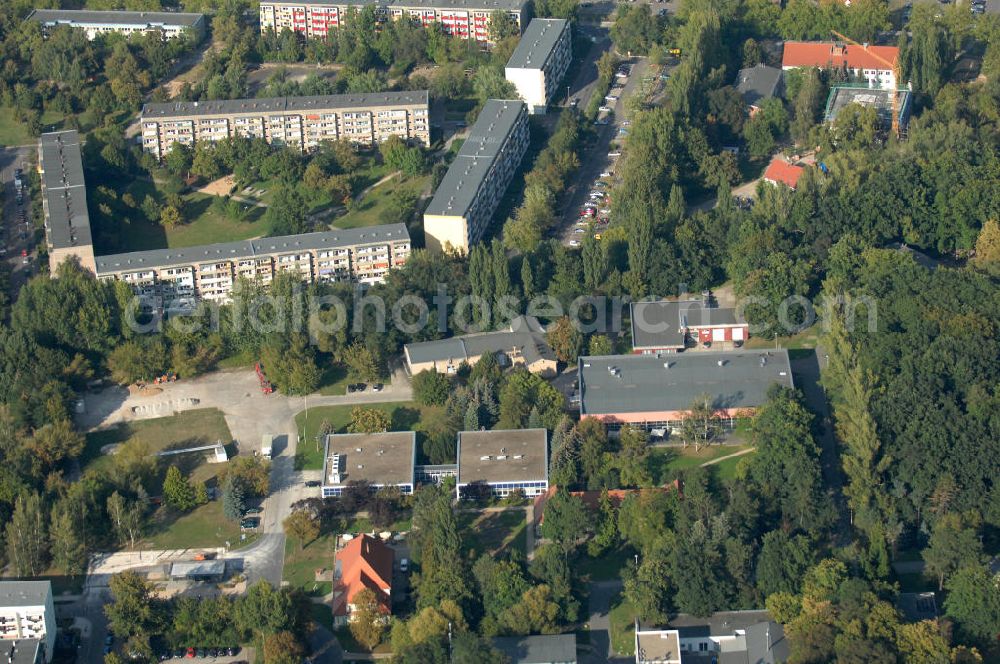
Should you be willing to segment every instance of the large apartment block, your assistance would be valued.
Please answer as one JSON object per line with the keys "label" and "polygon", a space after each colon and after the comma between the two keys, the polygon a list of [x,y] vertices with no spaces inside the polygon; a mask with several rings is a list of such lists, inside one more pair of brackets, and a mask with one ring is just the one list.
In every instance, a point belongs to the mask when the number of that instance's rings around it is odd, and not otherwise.
{"label": "large apartment block", "polygon": [[50,272],[54,274],[61,263],[72,257],[77,259],[84,268],[95,271],[95,261],[87,203],[79,136],[76,130],[42,134],[39,140],[38,161]]}
{"label": "large apartment block", "polygon": [[350,20],[351,16],[367,5],[374,4],[379,21],[411,18],[426,27],[439,22],[446,34],[474,40],[486,44],[490,43],[487,24],[494,11],[506,11],[521,28],[527,20],[526,11],[526,0],[417,0],[358,0],[343,2],[276,2],[264,0],[260,4],[260,24],[262,33],[272,30],[280,32],[286,29],[303,34],[307,37],[323,39]]}
{"label": "large apartment block", "polygon": [[520,96],[527,103],[530,113],[544,113],[549,102],[554,97],[569,66],[572,54],[570,21],[562,19],[543,19],[535,18],[529,24],[505,68],[505,76],[516,88]]}
{"label": "large apartment block", "polygon": [[165,40],[190,34],[199,43],[204,36],[206,29],[205,15],[196,13],[74,10],[63,9],[36,9],[29,15],[27,20],[40,23],[45,32],[59,25],[85,29],[88,39],[92,40],[101,35],[112,33],[132,34],[159,31]]}
{"label": "large apartment block", "polygon": [[140,118],[143,148],[161,159],[175,143],[191,145],[199,141],[216,141],[235,136],[254,137],[306,151],[316,148],[323,141],[347,140],[359,146],[373,146],[394,135],[428,147],[430,142],[428,91],[408,91],[333,95],[145,104]]}
{"label": "large apartment block", "polygon": [[464,252],[481,239],[489,226],[493,215],[528,147],[529,137],[526,106],[521,100],[488,100],[461,149],[449,168],[424,214],[424,227],[427,249],[439,251],[449,249]]}
{"label": "large apartment block", "polygon": [[0,585],[0,648],[7,661],[16,663],[27,662],[33,664],[50,661],[54,653],[57,627],[52,590],[50,581],[2,581]]}
{"label": "large apartment block", "polygon": [[103,256],[96,258],[96,274],[102,280],[119,280],[129,284],[147,308],[169,312],[187,310],[199,299],[228,303],[238,282],[244,279],[267,285],[277,274],[293,272],[306,282],[330,282],[351,281],[367,284],[380,283],[390,269],[404,265],[411,252],[410,238],[404,223],[353,229],[329,231],[174,249],[162,249]]}

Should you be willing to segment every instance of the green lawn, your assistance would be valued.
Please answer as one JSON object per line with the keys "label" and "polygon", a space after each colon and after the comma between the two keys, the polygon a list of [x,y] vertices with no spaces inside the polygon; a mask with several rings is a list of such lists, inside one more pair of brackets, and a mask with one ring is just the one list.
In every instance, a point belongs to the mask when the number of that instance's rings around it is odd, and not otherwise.
{"label": "green lawn", "polygon": [[[344,433],[350,423],[353,405],[316,407],[309,409],[307,419],[304,411],[296,415],[297,430],[304,433],[303,442],[298,447],[295,467],[306,470],[322,470],[324,449],[322,443],[317,443],[316,435],[322,422],[328,419],[335,432]],[[444,416],[443,408],[419,406],[414,402],[396,402],[392,403],[358,404],[362,407],[376,409],[388,413],[392,422],[391,431],[418,431],[418,437],[439,427]]]}
{"label": "green lawn", "polygon": [[383,212],[389,207],[391,194],[397,190],[408,190],[419,196],[426,187],[430,180],[430,175],[402,180],[397,177],[382,184],[372,190],[346,214],[333,220],[332,225],[336,228],[347,229],[377,225],[385,223],[382,217]]}
{"label": "green lawn", "polygon": [[294,541],[290,538],[285,541],[285,558],[283,572],[283,581],[311,596],[324,596],[332,591],[332,583],[328,581],[315,582],[315,571],[321,568],[332,569],[334,565],[334,558],[336,551],[336,540],[337,534],[327,534],[311,542],[304,548],[300,550],[298,541]]}
{"label": "green lawn", "polygon": [[[697,453],[692,445],[687,448],[665,447],[654,448],[652,452],[652,462],[653,472],[658,484],[665,484],[676,478],[676,474],[680,471],[700,466],[706,462],[736,453],[748,447],[744,445],[711,445],[700,449]],[[723,466],[731,462],[727,461],[718,465]]]}
{"label": "green lawn", "polygon": [[464,511],[458,513],[458,527],[463,536],[463,543],[468,553],[470,560],[474,560],[484,553],[495,556],[511,548],[525,552],[526,544],[526,519],[524,509],[517,508],[499,512],[489,512],[483,513]]}
{"label": "green lawn", "polygon": [[753,453],[730,458],[713,465],[718,475],[719,479],[728,481],[736,479],[738,465],[743,461],[751,457]]}
{"label": "green lawn", "polygon": [[636,615],[634,608],[626,601],[624,597],[620,596],[616,604],[615,601],[609,613],[610,631],[610,639],[612,647],[619,655],[633,657],[634,653],[634,622]]}
{"label": "green lawn", "polygon": [[[108,469],[114,462],[114,456],[100,454],[101,447],[111,444],[122,445],[120,453],[132,455],[150,455],[159,451],[211,444],[220,441],[228,445],[233,439],[221,411],[213,408],[186,411],[173,416],[125,423],[114,428],[86,434],[86,446],[81,462],[85,469]],[[249,543],[254,536],[250,534],[243,541],[238,525],[223,517],[221,500],[214,500],[186,514],[178,514],[162,506],[150,516],[142,547],[155,549],[170,548],[224,546],[227,540],[233,548]],[[157,471],[163,474],[169,465],[176,465],[194,481],[213,485],[223,465],[206,463],[204,453],[191,453],[160,459]]]}
{"label": "green lawn", "polygon": [[245,539],[241,539],[242,535],[238,524],[225,518],[222,509],[222,500],[218,499],[201,506],[189,513],[178,516],[172,513],[166,508],[160,508],[151,518],[141,547],[155,549],[169,549],[225,546],[227,541],[235,549],[253,542],[257,535],[248,532]]}
{"label": "green lawn", "polygon": [[629,546],[620,546],[607,551],[602,555],[596,558],[591,557],[581,550],[581,556],[573,562],[574,570],[581,576],[589,577],[590,581],[602,581],[620,578],[622,569],[628,564],[633,564],[635,552]]}
{"label": "green lawn", "polygon": [[[227,445],[232,442],[232,436],[221,411],[212,407],[186,411],[167,417],[123,423],[113,428],[86,434],[86,446],[80,462],[86,468],[106,468],[114,462],[111,455],[102,455],[100,450],[105,445],[118,444],[150,454],[163,450],[211,444],[220,441]],[[196,468],[209,470],[209,476],[214,475],[210,464],[202,464],[203,455],[196,453],[188,455],[180,455],[172,459],[186,472],[191,472]]]}
{"label": "green lawn", "polygon": [[343,365],[330,363],[325,369],[323,374],[318,392],[322,395],[326,396],[333,395],[342,395],[346,394],[346,387],[349,382],[347,369]]}
{"label": "green lawn", "polygon": [[[0,105],[0,145],[7,146],[37,144],[37,139],[29,134],[26,126],[15,119],[14,109]],[[41,118],[44,131],[51,131],[54,125],[58,130],[64,118],[63,114],[53,111],[45,111]]]}
{"label": "green lawn", "polygon": [[[192,192],[182,196],[185,202],[185,223],[169,228],[148,220],[139,209],[131,211],[127,219],[121,218],[112,220],[102,219],[98,222],[106,228],[110,225],[119,237],[122,250],[134,251],[164,248],[176,248],[242,240],[268,235],[269,227],[261,221],[265,208],[253,206],[244,220],[234,220],[212,208],[213,196]],[[148,194],[162,203],[164,197],[150,181],[136,179],[119,189],[119,194],[130,193],[140,205]]]}

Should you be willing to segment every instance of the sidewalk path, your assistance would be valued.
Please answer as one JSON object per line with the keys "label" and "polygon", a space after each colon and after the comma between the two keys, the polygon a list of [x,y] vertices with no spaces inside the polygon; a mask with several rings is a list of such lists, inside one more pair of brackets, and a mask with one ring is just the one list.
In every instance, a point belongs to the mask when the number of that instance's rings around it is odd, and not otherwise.
{"label": "sidewalk path", "polygon": [[720,457],[713,459],[701,464],[701,467],[706,467],[723,462],[723,461],[755,452],[756,448],[750,447],[725,456]]}

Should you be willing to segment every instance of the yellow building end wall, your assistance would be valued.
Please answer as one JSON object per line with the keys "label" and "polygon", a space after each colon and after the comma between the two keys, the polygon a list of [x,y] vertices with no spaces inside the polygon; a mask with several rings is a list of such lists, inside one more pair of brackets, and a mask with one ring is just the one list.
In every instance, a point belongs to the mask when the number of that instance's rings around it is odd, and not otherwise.
{"label": "yellow building end wall", "polygon": [[465,255],[469,250],[468,239],[468,223],[464,217],[457,216],[429,215],[424,214],[424,223],[425,243],[427,249],[434,252],[442,252],[448,250],[456,250]]}

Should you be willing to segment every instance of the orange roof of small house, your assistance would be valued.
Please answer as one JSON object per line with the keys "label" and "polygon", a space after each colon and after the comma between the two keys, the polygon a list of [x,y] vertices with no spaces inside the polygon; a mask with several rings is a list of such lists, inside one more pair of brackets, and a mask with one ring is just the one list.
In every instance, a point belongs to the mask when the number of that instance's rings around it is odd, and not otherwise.
{"label": "orange roof of small house", "polygon": [[791,67],[805,67],[838,68],[886,70],[893,69],[888,63],[895,63],[899,54],[898,46],[853,45],[834,42],[802,42],[790,41],[784,43],[782,66],[786,68]]}
{"label": "orange roof of small house", "polygon": [[764,173],[763,178],[773,183],[782,183],[794,190],[800,178],[806,169],[801,166],[791,164],[779,158],[773,158]]}
{"label": "orange roof of small house", "polygon": [[347,614],[347,605],[352,604],[357,593],[367,588],[374,592],[385,612],[389,613],[391,609],[390,598],[394,556],[393,551],[380,540],[364,533],[351,541],[335,554],[340,574],[337,587],[346,591],[334,600],[334,615],[343,615]]}

